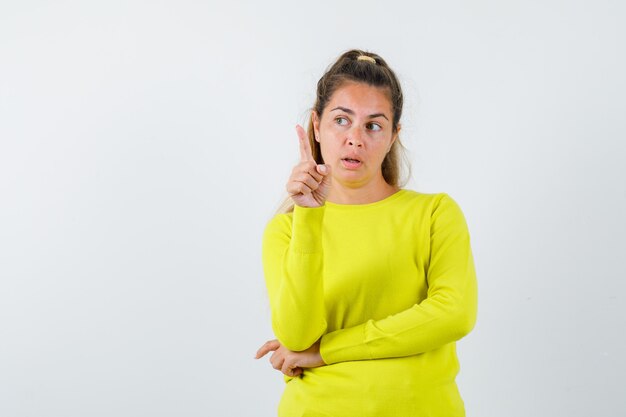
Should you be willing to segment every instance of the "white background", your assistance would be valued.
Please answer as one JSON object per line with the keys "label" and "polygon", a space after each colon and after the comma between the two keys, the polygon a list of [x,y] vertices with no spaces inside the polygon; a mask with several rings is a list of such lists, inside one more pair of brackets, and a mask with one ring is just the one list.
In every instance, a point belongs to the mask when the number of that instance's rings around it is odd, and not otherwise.
{"label": "white background", "polygon": [[475,330],[457,345],[462,368],[457,380],[470,417],[613,416],[626,414],[623,376],[625,371],[626,135],[626,7],[622,1],[351,1],[216,3],[204,1],[0,1],[0,413],[3,417],[166,416],[273,416],[280,397],[283,377],[266,362],[252,359],[257,347],[272,336],[260,258],[260,241],[263,228],[284,196],[284,183],[298,156],[295,123],[305,123],[319,76],[342,51],[357,47],[381,54],[398,73],[406,93],[403,140],[409,149],[414,175],[408,187],[424,192],[447,192],[461,205],[469,224],[479,282],[479,315]]}

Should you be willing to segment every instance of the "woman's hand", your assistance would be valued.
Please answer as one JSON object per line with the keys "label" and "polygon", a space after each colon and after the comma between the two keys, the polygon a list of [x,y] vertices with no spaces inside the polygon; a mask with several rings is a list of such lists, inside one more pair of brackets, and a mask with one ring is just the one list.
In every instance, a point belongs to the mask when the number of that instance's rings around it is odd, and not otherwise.
{"label": "woman's hand", "polygon": [[286,188],[293,200],[298,206],[307,207],[319,207],[323,205],[329,193],[331,182],[331,178],[330,165],[317,165],[313,157],[311,147],[305,131],[299,124],[296,128],[299,137],[300,149],[300,162],[293,168],[292,173],[287,183]]}
{"label": "woman's hand", "polygon": [[271,340],[262,345],[257,352],[255,358],[258,359],[264,356],[271,351],[273,351],[270,360],[273,368],[280,371],[287,376],[294,377],[301,375],[304,368],[310,368],[324,366],[326,364],[321,357],[319,350],[320,344],[319,340],[309,348],[303,351],[297,352],[290,351],[286,348],[277,340]]}

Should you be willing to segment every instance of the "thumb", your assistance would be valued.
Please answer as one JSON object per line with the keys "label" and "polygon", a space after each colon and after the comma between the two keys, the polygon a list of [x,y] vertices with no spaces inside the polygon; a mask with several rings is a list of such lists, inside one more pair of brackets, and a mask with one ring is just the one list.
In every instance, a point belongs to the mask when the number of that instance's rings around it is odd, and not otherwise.
{"label": "thumb", "polygon": [[325,176],[326,175],[330,172],[330,167],[329,165],[321,164],[319,165],[317,165],[316,168],[318,173]]}
{"label": "thumb", "polygon": [[318,172],[323,175],[322,182],[321,180],[320,186],[327,190],[327,187],[330,187],[331,182],[332,178],[331,171],[331,165],[318,165],[317,168]]}

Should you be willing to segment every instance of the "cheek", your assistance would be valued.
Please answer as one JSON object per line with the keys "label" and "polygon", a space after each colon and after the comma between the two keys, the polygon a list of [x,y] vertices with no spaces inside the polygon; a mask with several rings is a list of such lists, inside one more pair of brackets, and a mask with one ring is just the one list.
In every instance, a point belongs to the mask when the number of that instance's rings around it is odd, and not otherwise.
{"label": "cheek", "polygon": [[378,159],[382,162],[385,158],[388,152],[389,144],[388,142],[384,142],[377,145],[374,153],[376,154]]}
{"label": "cheek", "polygon": [[320,150],[323,156],[325,157],[330,156],[330,155],[333,151],[332,152],[332,147],[328,140],[321,140],[320,143]]}
{"label": "cheek", "polygon": [[326,134],[320,142],[320,148],[322,156],[326,162],[334,158],[339,154],[339,150],[340,144],[338,140],[332,135]]}

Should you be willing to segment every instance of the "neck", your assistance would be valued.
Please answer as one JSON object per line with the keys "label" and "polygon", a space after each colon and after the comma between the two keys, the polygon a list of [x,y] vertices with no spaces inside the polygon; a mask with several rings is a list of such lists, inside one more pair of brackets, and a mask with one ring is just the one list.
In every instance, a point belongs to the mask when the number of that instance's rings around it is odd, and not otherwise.
{"label": "neck", "polygon": [[382,200],[390,196],[399,190],[399,187],[393,186],[386,183],[382,177],[379,180],[371,181],[368,184],[357,186],[341,183],[333,178],[333,182],[327,200],[332,203],[341,204],[367,204]]}

